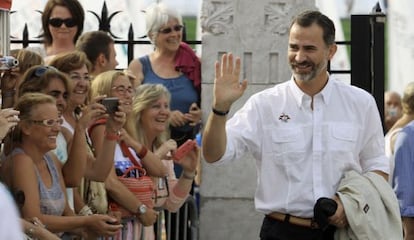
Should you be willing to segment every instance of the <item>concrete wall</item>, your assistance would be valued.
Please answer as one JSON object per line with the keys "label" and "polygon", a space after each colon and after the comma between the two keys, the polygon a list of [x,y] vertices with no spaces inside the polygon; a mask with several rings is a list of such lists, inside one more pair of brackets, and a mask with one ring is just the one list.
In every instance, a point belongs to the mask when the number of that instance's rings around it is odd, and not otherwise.
{"label": "concrete wall", "polygon": [[[243,97],[236,102],[231,109],[230,116],[243,105],[246,99],[253,94],[290,78],[290,73],[286,55],[288,39],[288,30],[292,17],[303,10],[315,8],[315,2],[310,0],[204,0],[202,4],[201,23],[203,33],[202,42],[202,101],[203,117],[204,122],[211,110],[212,94],[214,75],[214,63],[224,52],[231,52],[241,57],[243,66],[242,76],[248,79],[249,85]],[[202,183],[200,187],[201,200],[200,229],[200,240],[218,239],[233,240],[244,240],[259,239],[259,233],[263,215],[254,210],[254,195],[256,184],[256,175],[255,160],[248,155],[234,163],[224,166],[212,166],[202,162]]]}

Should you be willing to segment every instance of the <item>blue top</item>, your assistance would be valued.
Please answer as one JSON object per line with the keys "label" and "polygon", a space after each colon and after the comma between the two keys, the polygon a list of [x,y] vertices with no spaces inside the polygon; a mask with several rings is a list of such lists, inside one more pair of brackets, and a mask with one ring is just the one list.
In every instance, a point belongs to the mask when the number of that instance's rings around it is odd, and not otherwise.
{"label": "blue top", "polygon": [[393,188],[399,201],[401,216],[406,217],[414,217],[414,188],[413,186],[414,180],[414,122],[413,120],[412,122],[405,126],[397,136],[394,148],[395,150],[395,164],[394,175],[392,180]]}
{"label": "blue top", "polygon": [[[65,195],[61,188],[59,178],[59,174],[53,160],[50,156],[46,154],[44,158],[52,178],[52,186],[49,188],[46,187],[39,173],[37,168],[35,168],[36,173],[38,182],[39,190],[40,206],[40,210],[42,214],[49,215],[62,216],[66,203]],[[14,148],[12,155],[19,153],[24,153],[23,149],[19,148]]]}
{"label": "blue top", "polygon": [[[138,58],[142,65],[142,69],[144,77],[143,83],[158,84],[162,84],[171,92],[171,97],[170,110],[178,110],[184,113],[188,113],[191,105],[193,102],[199,103],[199,97],[197,91],[194,86],[192,81],[183,74],[178,77],[174,78],[163,78],[157,75],[153,70],[148,55]],[[187,124],[188,125],[183,126],[176,130],[183,132],[188,132],[193,128]]]}

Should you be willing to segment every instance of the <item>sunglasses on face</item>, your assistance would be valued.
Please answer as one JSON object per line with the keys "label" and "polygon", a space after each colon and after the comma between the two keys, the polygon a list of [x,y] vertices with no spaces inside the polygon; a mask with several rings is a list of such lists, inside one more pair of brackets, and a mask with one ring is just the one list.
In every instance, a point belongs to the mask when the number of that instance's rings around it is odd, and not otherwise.
{"label": "sunglasses on face", "polygon": [[180,25],[175,25],[175,26],[162,29],[161,28],[158,32],[163,34],[167,34],[173,32],[171,31],[175,31],[177,32],[182,30],[184,26]]}
{"label": "sunglasses on face", "polygon": [[51,66],[40,66],[36,68],[32,73],[30,78],[36,77],[39,78],[43,76],[47,71],[58,71],[57,69]]}
{"label": "sunglasses on face", "polygon": [[66,27],[70,28],[76,26],[76,23],[74,19],[72,18],[63,19],[61,18],[53,18],[49,19],[48,23],[52,26],[57,28],[61,27],[63,23],[64,23]]}
{"label": "sunglasses on face", "polygon": [[38,125],[49,127],[57,126],[61,126],[63,123],[63,119],[61,118],[57,118],[59,119],[53,119],[37,120],[28,120],[31,122]]}

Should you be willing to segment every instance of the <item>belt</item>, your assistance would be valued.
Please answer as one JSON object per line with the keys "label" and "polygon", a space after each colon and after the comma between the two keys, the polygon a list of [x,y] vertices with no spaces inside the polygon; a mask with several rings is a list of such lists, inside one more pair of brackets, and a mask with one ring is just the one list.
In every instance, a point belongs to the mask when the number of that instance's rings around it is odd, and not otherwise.
{"label": "belt", "polygon": [[299,226],[313,229],[317,229],[319,228],[318,224],[313,220],[315,219],[307,218],[303,218],[292,216],[288,214],[285,214],[277,212],[273,212],[266,215],[267,216],[278,221],[284,222]]}

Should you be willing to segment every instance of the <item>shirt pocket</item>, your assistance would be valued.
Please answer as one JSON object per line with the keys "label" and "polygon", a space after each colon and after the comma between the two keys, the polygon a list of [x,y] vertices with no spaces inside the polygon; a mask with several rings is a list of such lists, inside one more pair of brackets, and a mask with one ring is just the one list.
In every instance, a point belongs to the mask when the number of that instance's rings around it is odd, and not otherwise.
{"label": "shirt pocket", "polygon": [[272,131],[272,154],[274,158],[276,164],[292,164],[297,163],[304,159],[304,157],[306,150],[306,143],[304,134],[301,128],[281,128],[280,129],[276,129]]}
{"label": "shirt pocket", "polygon": [[330,129],[330,135],[329,140],[327,143],[328,147],[330,151],[353,152],[355,149],[358,136],[358,129],[350,124],[343,123],[341,124],[335,124],[335,126],[332,125]]}

